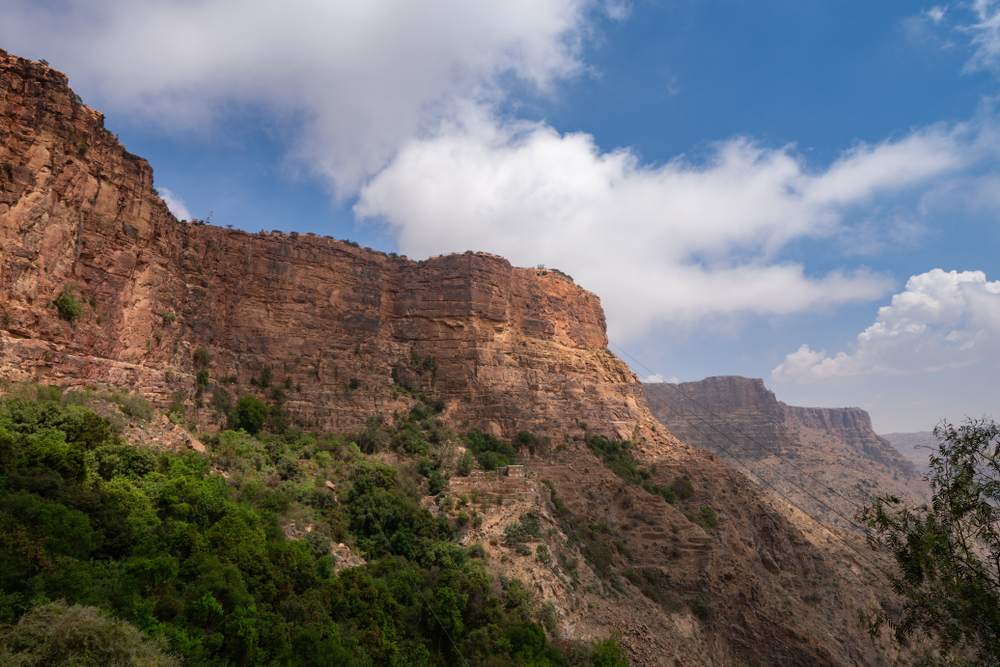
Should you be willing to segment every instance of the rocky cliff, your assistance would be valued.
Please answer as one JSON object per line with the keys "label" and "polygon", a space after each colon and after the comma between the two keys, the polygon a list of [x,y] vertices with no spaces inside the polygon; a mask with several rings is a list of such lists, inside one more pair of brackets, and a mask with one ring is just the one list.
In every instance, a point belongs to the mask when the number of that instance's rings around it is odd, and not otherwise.
{"label": "rocky cliff", "polygon": [[785,423],[785,412],[773,393],[766,389],[761,379],[751,379],[733,376],[715,376],[700,381],[675,384],[653,383],[645,385],[645,392],[654,415],[680,439],[703,447],[712,440],[728,447],[728,453],[720,447],[708,448],[719,454],[725,453],[734,458],[763,456],[767,453],[765,447],[779,451],[794,449],[797,445]]}
{"label": "rocky cliff", "polygon": [[[482,253],[450,256],[415,262],[324,237],[242,232],[176,221],[155,191],[150,164],[128,152],[103,126],[103,116],[75,99],[63,73],[4,53],[0,55],[0,229],[0,370],[6,377],[75,385],[100,381],[139,390],[163,406],[180,392],[190,407],[196,402],[194,351],[203,345],[210,352],[210,384],[225,381],[231,394],[255,391],[267,399],[274,392],[251,387],[251,379],[282,388],[287,413],[300,424],[339,429],[356,425],[368,411],[389,412],[406,404],[398,388],[407,385],[435,391],[447,402],[449,418],[510,437],[523,428],[545,434],[560,415],[573,414],[608,436],[628,435],[643,418],[641,387],[625,364],[607,352],[601,301],[557,272],[514,268],[502,258]],[[84,307],[69,320],[53,304],[64,290]],[[199,416],[209,422],[214,414],[203,409]]]}
{"label": "rocky cliff", "polygon": [[813,408],[789,406],[777,400],[760,379],[726,376],[675,385],[647,384],[645,389],[652,412],[681,440],[721,455],[737,469],[745,472],[779,495],[786,497],[828,525],[851,528],[853,516],[860,505],[873,494],[896,493],[916,504],[930,493],[921,473],[886,440],[873,432],[869,415],[860,408]]}
{"label": "rocky cliff", "polygon": [[[76,99],[61,72],[0,52],[0,376],[70,386],[107,385],[139,391],[162,406],[181,401],[206,429],[221,425],[225,411],[204,404],[219,396],[253,393],[282,407],[295,423],[320,429],[347,429],[409,407],[420,390],[444,400],[443,419],[453,429],[480,428],[510,438],[523,429],[551,437],[552,449],[524,457],[534,486],[517,501],[549,516],[552,553],[566,548],[571,578],[549,563],[508,560],[495,552],[490,564],[525,578],[539,601],[551,601],[559,611],[563,636],[589,638],[622,629],[635,665],[873,665],[896,656],[869,642],[856,624],[857,605],[884,597],[871,564],[855,550],[865,548],[776,503],[717,457],[678,441],[652,417],[638,379],[607,348],[600,300],[557,272],[515,268],[501,258],[479,252],[414,262],[325,237],[228,230],[175,220],[153,188],[153,170],[104,129],[103,116]],[[632,452],[658,485],[690,481],[691,496],[674,506],[613,474],[584,443],[593,434],[633,439]],[[714,394],[742,396],[732,406],[760,436],[788,426],[781,408],[757,386],[725,380]],[[511,506],[482,511],[499,535]],[[581,534],[590,541],[587,562],[576,565]],[[544,476],[558,490],[564,509],[537,482]],[[780,446],[793,449],[802,443],[785,431]]]}

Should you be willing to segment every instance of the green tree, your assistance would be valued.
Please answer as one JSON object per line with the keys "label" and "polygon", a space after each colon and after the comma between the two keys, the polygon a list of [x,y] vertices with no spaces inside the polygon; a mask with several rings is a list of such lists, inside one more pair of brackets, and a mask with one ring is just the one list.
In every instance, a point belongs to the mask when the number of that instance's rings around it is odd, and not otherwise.
{"label": "green tree", "polygon": [[252,435],[259,433],[269,414],[269,410],[266,404],[251,395],[244,395],[237,403],[229,417],[231,428],[237,431],[241,429]]}
{"label": "green tree", "polygon": [[1000,665],[1000,427],[990,419],[970,420],[958,428],[944,421],[934,432],[940,443],[930,459],[932,502],[913,509],[903,504],[898,497],[887,495],[876,497],[859,512],[859,519],[870,528],[869,541],[874,548],[888,552],[895,559],[896,569],[888,575],[892,589],[903,598],[902,608],[887,605],[861,613],[862,624],[876,637],[884,625],[890,625],[898,641],[905,642],[912,635],[924,635],[932,640],[941,654],[954,664]]}

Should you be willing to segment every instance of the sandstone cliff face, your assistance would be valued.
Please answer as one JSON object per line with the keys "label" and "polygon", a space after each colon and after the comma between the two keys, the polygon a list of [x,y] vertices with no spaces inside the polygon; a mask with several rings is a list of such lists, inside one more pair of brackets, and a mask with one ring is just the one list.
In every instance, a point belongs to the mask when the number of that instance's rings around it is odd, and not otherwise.
{"label": "sandstone cliff face", "polygon": [[[235,379],[232,394],[256,391],[248,383],[270,367],[272,383],[283,388],[288,412],[296,422],[315,427],[347,428],[364,422],[365,413],[405,407],[393,380],[436,391],[448,402],[448,418],[510,437],[522,429],[548,433],[557,417],[572,413],[609,436],[627,435],[644,419],[641,388],[626,365],[606,351],[603,311],[598,298],[558,273],[514,268],[501,258],[481,253],[413,262],[324,237],[250,233],[177,222],[157,195],[149,163],[128,153],[103,127],[103,116],[75,100],[64,75],[31,61],[0,53],[0,162],[11,167],[0,171],[0,347],[0,370],[6,377],[75,385],[98,381],[138,389],[164,406],[178,390],[193,405],[195,390],[192,350],[203,345],[211,351],[211,380]],[[74,324],[61,319],[51,303],[68,286],[85,307]],[[202,420],[216,419],[212,412],[201,411]]]}
{"label": "sandstone cliff face", "polygon": [[[279,389],[292,420],[309,427],[344,430],[413,404],[403,385],[436,392],[448,405],[442,416],[452,428],[478,426],[506,438],[525,428],[567,447],[525,460],[530,469],[550,477],[579,521],[605,521],[629,544],[611,555],[618,574],[632,569],[667,599],[654,605],[623,577],[593,578],[591,591],[562,589],[566,636],[605,636],[612,627],[624,630],[636,664],[875,665],[885,654],[852,625],[859,601],[875,600],[871,569],[836,548],[823,528],[772,506],[761,490],[713,456],[680,442],[654,420],[635,375],[607,350],[600,300],[558,273],[515,268],[501,258],[481,253],[413,262],[324,237],[241,232],[178,222],[157,196],[149,163],[128,153],[103,127],[103,116],[75,99],[62,73],[0,52],[0,376],[78,387],[100,383],[138,390],[161,405],[181,399],[191,408],[196,400],[194,350],[203,346],[210,352],[209,377],[235,396],[251,392],[273,402]],[[662,485],[687,475],[696,489],[688,503],[674,507],[611,474],[579,441],[584,432],[640,441],[636,451]],[[784,413],[762,385],[722,378],[713,395],[741,397],[711,408],[743,414],[746,427],[760,434],[782,431],[781,447],[801,446],[787,430]],[[65,289],[83,304],[73,323],[60,317],[52,302]],[[719,515],[718,528],[706,531],[684,515],[712,506]],[[530,582],[542,596],[558,587],[550,570]],[[210,428],[222,424],[222,417],[206,406],[193,415]],[[708,603],[710,616],[696,619],[687,606],[697,599]],[[269,372],[271,388],[254,385]],[[547,499],[532,495],[528,501],[542,506]]]}
{"label": "sandstone cliff face", "polygon": [[796,444],[785,424],[785,413],[772,392],[766,389],[761,379],[752,379],[733,376],[715,376],[700,381],[675,384],[657,383],[646,384],[644,388],[651,410],[670,431],[683,441],[693,443],[717,453],[724,453],[720,447],[706,447],[705,442],[715,441],[730,449],[729,454],[734,457],[759,456],[767,453],[765,447],[779,451],[794,448]]}
{"label": "sandstone cliff face", "polygon": [[859,506],[874,494],[895,493],[917,505],[930,491],[915,467],[887,441],[873,432],[869,415],[860,408],[809,408],[790,406],[778,401],[761,380],[738,377],[714,377],[673,387],[653,384],[645,387],[651,410],[679,439],[719,454],[732,465],[829,525],[852,529],[852,519]]}
{"label": "sandstone cliff face", "polygon": [[857,452],[867,458],[903,472],[911,470],[907,460],[887,440],[874,433],[868,413],[860,408],[810,408],[790,406],[782,403],[787,425],[791,428],[836,434],[837,440],[842,443],[844,450]]}

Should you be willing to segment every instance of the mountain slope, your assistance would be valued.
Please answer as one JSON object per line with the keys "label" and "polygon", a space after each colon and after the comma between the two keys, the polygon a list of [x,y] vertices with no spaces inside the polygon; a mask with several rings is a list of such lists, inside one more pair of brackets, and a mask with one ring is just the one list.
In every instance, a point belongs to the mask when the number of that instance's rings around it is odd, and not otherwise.
{"label": "mountain slope", "polygon": [[[534,444],[517,455],[530,474],[507,503],[485,507],[481,539],[500,536],[521,511],[536,507],[546,518],[545,545],[556,560],[507,558],[520,553],[499,543],[489,562],[497,572],[523,575],[539,603],[552,602],[562,614],[558,635],[589,638],[623,630],[635,664],[874,665],[896,656],[883,645],[872,644],[856,625],[857,608],[887,595],[859,540],[829,530],[783,506],[718,457],[677,439],[653,418],[637,377],[607,349],[601,301],[558,272],[514,268],[500,257],[476,252],[415,262],[324,237],[242,232],[175,220],[153,189],[153,171],[146,161],[129,153],[103,128],[103,116],[77,101],[62,73],[0,51],[0,371],[4,378],[78,387],[105,385],[139,391],[162,407],[186,405],[189,418],[209,434],[225,425],[226,401],[248,394],[262,398],[294,425],[341,434],[361,427],[399,426],[414,405],[435,404],[445,425],[461,432],[473,427],[508,440],[530,430]],[[688,481],[691,494],[673,504],[612,472],[617,463],[600,455],[601,437],[615,444],[661,488]],[[787,415],[746,387],[746,420],[759,419],[760,436],[788,422]],[[418,463],[404,449],[379,442],[367,456],[405,469]],[[790,450],[805,446],[789,432],[781,436]],[[560,506],[540,480],[549,480]],[[424,505],[448,502],[426,495]],[[562,552],[576,567],[558,564]],[[816,427],[801,417],[803,432]]]}
{"label": "mountain slope", "polygon": [[761,380],[729,376],[676,385],[648,384],[644,387],[653,413],[680,439],[719,454],[738,470],[745,471],[769,490],[791,501],[827,525],[851,529],[855,512],[872,494],[895,493],[916,504],[930,492],[919,471],[886,440],[873,432],[868,414],[859,408],[809,408],[790,406],[778,401]]}

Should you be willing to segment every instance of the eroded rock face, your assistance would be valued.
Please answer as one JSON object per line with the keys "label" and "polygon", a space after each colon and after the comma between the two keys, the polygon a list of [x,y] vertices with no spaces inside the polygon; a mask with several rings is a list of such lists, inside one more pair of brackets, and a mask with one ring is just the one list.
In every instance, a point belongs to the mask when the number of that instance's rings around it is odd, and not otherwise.
{"label": "eroded rock face", "polygon": [[[62,73],[0,51],[0,163],[0,217],[0,370],[6,377],[75,385],[98,381],[137,389],[164,406],[178,390],[190,406],[196,395],[194,349],[208,348],[211,383],[228,378],[231,395],[253,392],[270,399],[275,389],[251,386],[270,369],[270,384],[282,390],[290,416],[302,425],[343,429],[364,423],[366,414],[406,407],[398,386],[435,390],[448,403],[447,418],[512,438],[521,429],[555,434],[554,423],[570,413],[607,436],[628,436],[639,422],[651,423],[638,382],[627,366],[607,351],[601,300],[557,272],[513,268],[505,259],[483,253],[447,256],[416,263],[325,237],[243,232],[176,221],[153,188],[153,171],[146,161],[128,153],[103,126],[103,115],[77,102]],[[52,302],[65,288],[83,307],[74,322],[61,319]],[[207,409],[199,417],[215,418]]]}
{"label": "eroded rock face", "polygon": [[[598,607],[578,603],[575,592],[565,592],[567,636],[591,638],[621,628],[636,664],[876,664],[884,654],[853,628],[844,631],[860,600],[877,597],[855,578],[872,574],[832,548],[819,526],[786,519],[749,480],[727,468],[718,457],[678,441],[652,417],[635,374],[608,351],[600,300],[559,273],[515,268],[499,257],[479,252],[414,262],[325,237],[244,232],[176,221],[153,189],[153,173],[147,161],[130,154],[103,128],[103,116],[75,99],[63,74],[0,50],[0,376],[80,387],[98,382],[138,390],[162,406],[179,399],[191,407],[196,399],[196,350],[207,350],[210,382],[234,396],[252,392],[271,402],[281,397],[293,421],[314,428],[345,430],[362,424],[371,413],[389,414],[412,404],[407,387],[435,391],[445,402],[444,420],[455,428],[477,426],[508,439],[524,428],[567,447],[528,458],[533,471],[550,478],[580,521],[605,521],[629,544],[607,555],[618,573],[635,568],[668,602],[651,603],[623,577],[613,580],[621,595],[595,576],[591,595]],[[676,508],[615,476],[581,444],[588,432],[637,441],[635,452],[662,485],[688,475],[695,494]],[[745,413],[762,433],[786,419],[761,384],[740,389]],[[708,532],[684,515],[715,507],[720,524]],[[52,303],[65,289],[81,308],[71,322]],[[697,619],[684,605],[699,597],[711,606],[711,615]],[[220,426],[223,418],[206,406],[195,417]],[[186,445],[164,427],[156,437]],[[536,494],[523,502],[549,502]]]}
{"label": "eroded rock face", "polygon": [[868,413],[860,408],[812,408],[789,406],[777,400],[760,379],[725,376],[671,386],[655,384],[645,386],[652,412],[680,439],[720,455],[736,469],[751,475],[825,523],[849,529],[857,529],[852,519],[859,507],[873,494],[895,493],[918,505],[929,493],[929,488],[916,468],[886,440],[874,433]]}

